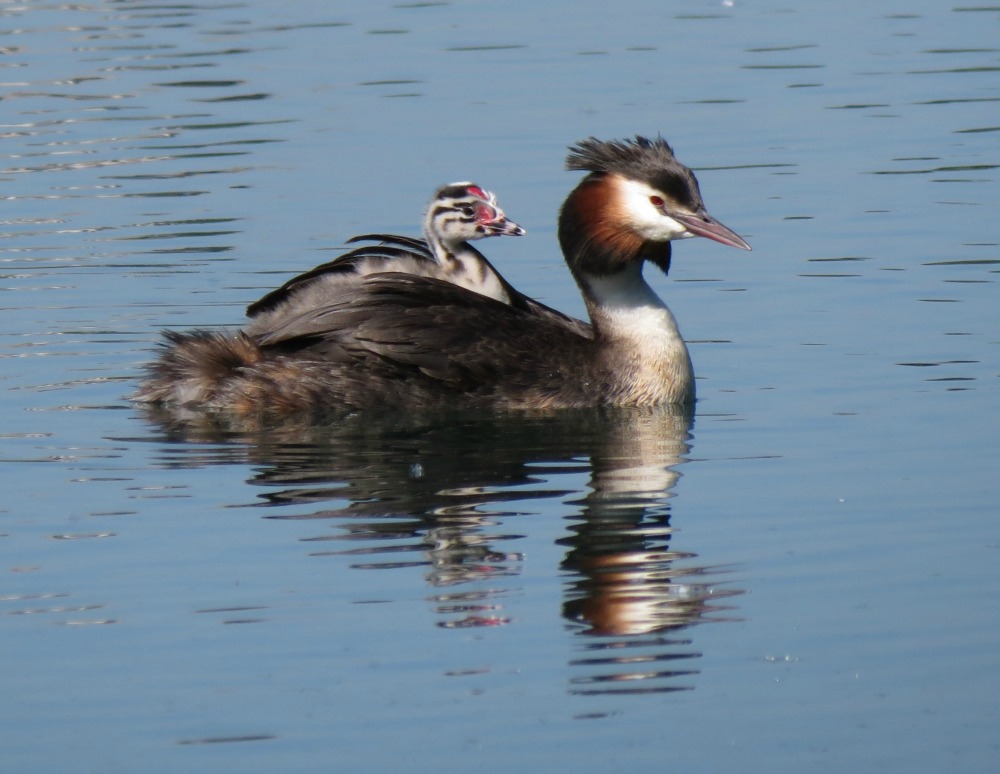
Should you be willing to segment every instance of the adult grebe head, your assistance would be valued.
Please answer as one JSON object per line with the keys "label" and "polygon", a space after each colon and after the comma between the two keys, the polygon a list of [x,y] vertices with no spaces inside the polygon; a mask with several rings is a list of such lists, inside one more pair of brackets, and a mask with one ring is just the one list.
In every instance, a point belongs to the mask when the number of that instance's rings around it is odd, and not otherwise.
{"label": "adult grebe head", "polygon": [[566,162],[567,169],[585,171],[589,173],[569,196],[560,214],[559,237],[564,254],[575,274],[602,275],[616,272],[637,261],[650,261],[666,273],[670,265],[670,241],[700,236],[749,251],[751,246],[733,231],[707,213],[694,172],[677,160],[670,145],[660,137],[653,139],[638,136],[633,139],[606,141],[590,138],[571,146]]}

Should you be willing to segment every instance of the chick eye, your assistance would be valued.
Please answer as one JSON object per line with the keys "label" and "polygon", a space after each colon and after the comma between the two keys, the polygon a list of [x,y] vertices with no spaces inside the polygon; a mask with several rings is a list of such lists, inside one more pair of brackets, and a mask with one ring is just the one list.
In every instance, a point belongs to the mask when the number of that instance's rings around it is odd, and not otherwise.
{"label": "chick eye", "polygon": [[649,200],[655,207],[660,208],[664,207],[665,203],[664,199],[658,196],[650,196]]}
{"label": "chick eye", "polygon": [[467,206],[461,209],[462,214],[466,217],[472,217],[478,214],[473,207]]}

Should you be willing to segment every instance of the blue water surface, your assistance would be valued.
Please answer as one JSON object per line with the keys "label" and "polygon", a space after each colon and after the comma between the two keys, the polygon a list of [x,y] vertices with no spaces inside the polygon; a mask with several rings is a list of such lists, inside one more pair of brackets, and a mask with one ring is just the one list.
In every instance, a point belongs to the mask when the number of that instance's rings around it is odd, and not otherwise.
{"label": "blue water surface", "polygon": [[[547,3],[113,2],[0,4],[0,299],[5,321],[0,337],[0,480],[7,497],[0,510],[0,768],[6,771],[542,771],[996,772],[1000,753],[1000,531],[998,497],[1000,194],[1000,7],[923,1],[797,5],[703,0]],[[579,175],[561,170],[567,145],[585,137],[618,138],[661,132],[697,173],[709,211],[751,241],[752,254],[698,239],[676,244],[670,278],[650,278],[678,317],[694,357],[700,398],[694,418],[668,411],[570,412],[552,417],[382,412],[325,424],[231,433],[142,412],[127,400],[163,329],[240,325],[246,305],[295,274],[336,256],[350,235],[379,231],[418,235],[423,207],[436,185],[469,178],[494,191],[527,237],[490,240],[483,248],[517,288],[577,316],[585,313],[555,243],[555,212]]]}

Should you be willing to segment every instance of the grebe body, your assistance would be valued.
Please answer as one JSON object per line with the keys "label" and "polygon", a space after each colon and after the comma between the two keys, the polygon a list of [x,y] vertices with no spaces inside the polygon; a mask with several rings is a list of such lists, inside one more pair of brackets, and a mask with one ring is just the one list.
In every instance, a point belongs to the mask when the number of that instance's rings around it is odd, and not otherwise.
{"label": "grebe body", "polygon": [[279,416],[295,411],[320,413],[395,407],[445,407],[458,404],[509,409],[543,409],[600,406],[643,406],[693,403],[695,396],[694,376],[688,351],[672,313],[642,277],[646,261],[667,272],[674,240],[700,236],[749,251],[750,245],[707,213],[695,177],[662,138],[623,141],[584,140],[571,148],[566,167],[588,173],[567,198],[560,212],[558,234],[564,257],[585,301],[591,326],[532,302],[547,313],[518,306],[517,296],[499,300],[438,277],[399,271],[370,272],[341,287],[335,296],[271,321],[270,326],[233,333],[204,332],[168,333],[161,357],[152,364],[136,400],[199,407],[240,415]]}

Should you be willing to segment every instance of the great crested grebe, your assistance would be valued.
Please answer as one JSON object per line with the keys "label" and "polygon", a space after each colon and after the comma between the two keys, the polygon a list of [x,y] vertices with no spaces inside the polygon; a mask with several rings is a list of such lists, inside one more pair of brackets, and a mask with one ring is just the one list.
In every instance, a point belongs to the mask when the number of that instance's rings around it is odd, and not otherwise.
{"label": "great crested grebe", "polygon": [[642,278],[643,263],[649,261],[665,272],[669,269],[672,240],[700,236],[749,251],[746,241],[707,214],[693,172],[676,160],[666,140],[640,137],[625,141],[585,140],[571,147],[566,168],[589,173],[568,196],[559,214],[558,236],[566,262],[583,295],[592,325],[547,318],[440,279],[399,272],[371,273],[341,288],[336,294],[264,331],[167,333],[161,357],[150,365],[136,401],[193,406],[241,416],[277,416],[300,411],[319,413],[376,408],[474,406],[521,409],[688,404],[696,397],[691,360],[672,313]]}
{"label": "great crested grebe", "polygon": [[506,217],[494,194],[471,182],[457,182],[443,186],[436,191],[426,211],[423,224],[424,240],[388,234],[370,234],[353,237],[348,243],[375,242],[357,248],[294,278],[249,306],[246,314],[253,321],[245,328],[249,334],[267,333],[284,319],[337,298],[345,285],[355,283],[365,275],[393,271],[445,280],[508,304],[520,296],[469,242],[494,236],[522,236],[525,230]]}

